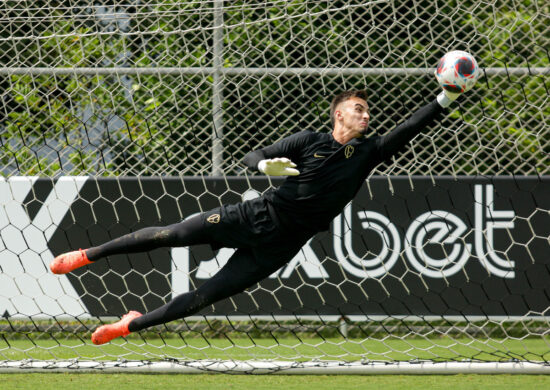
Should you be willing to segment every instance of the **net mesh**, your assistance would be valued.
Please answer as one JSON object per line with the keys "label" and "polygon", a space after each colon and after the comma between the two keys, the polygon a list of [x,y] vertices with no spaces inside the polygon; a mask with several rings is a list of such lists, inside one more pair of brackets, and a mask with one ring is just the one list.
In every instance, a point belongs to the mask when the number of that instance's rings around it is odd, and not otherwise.
{"label": "net mesh", "polygon": [[[531,297],[549,294],[541,277],[548,277],[548,187],[550,136],[548,129],[548,24],[549,6],[543,1],[274,1],[75,1],[65,5],[56,1],[3,1],[0,19],[0,165],[2,196],[0,256],[4,283],[1,355],[5,361],[27,359],[50,360],[162,359],[375,360],[547,360],[547,306]],[[289,268],[235,300],[208,309],[199,316],[143,332],[113,346],[91,349],[88,336],[97,324],[134,309],[151,310],[215,270],[229,253],[160,251],[131,257],[121,256],[67,278],[48,277],[47,266],[55,254],[92,245],[151,224],[167,224],[212,207],[258,193],[277,182],[261,181],[245,170],[240,162],[246,153],[304,129],[330,132],[329,104],[333,94],[349,88],[367,88],[371,110],[371,134],[385,134],[417,108],[434,98],[439,86],[431,73],[440,56],[454,48],[473,52],[484,72],[476,87],[455,104],[449,117],[416,137],[407,151],[376,168],[352,209],[305,249],[297,271]],[[419,217],[419,209],[432,210],[437,198],[447,198],[449,211],[458,215],[454,228],[468,224],[457,239],[474,260],[484,264],[484,277],[464,269],[450,278],[442,262],[413,266],[402,243],[396,266],[374,277],[351,275],[342,262],[363,271],[391,244],[393,222],[401,243]],[[460,260],[451,243],[433,233],[421,245],[432,258]],[[483,263],[486,257],[508,272],[515,263],[514,280],[523,280],[532,289],[523,291]],[[339,258],[335,248],[325,248],[336,237],[351,242]],[[389,309],[386,300],[395,287],[408,293]],[[462,180],[468,180],[467,204],[454,197]],[[525,180],[499,186],[499,177],[526,176]],[[459,308],[445,298],[451,291],[464,298]],[[434,212],[424,215],[424,223],[446,218]],[[435,270],[442,275],[433,286],[426,271]],[[487,297],[488,306],[475,300],[478,295]],[[520,309],[510,309],[506,302],[518,302]],[[429,241],[439,243],[438,249],[427,249]],[[340,304],[351,306],[337,315]],[[529,265],[519,266],[519,259],[527,259]],[[490,248],[479,249],[484,238]],[[179,274],[185,283],[175,286]],[[201,268],[212,258],[211,268]],[[341,279],[327,278],[339,272]]]}
{"label": "net mesh", "polygon": [[[548,66],[547,31],[548,14],[544,2],[516,2],[512,4],[464,2],[407,2],[400,4],[383,0],[370,3],[307,1],[251,2],[109,3],[76,3],[74,7],[48,6],[49,2],[6,1],[0,23],[3,71],[2,84],[4,110],[2,146],[4,174],[70,174],[119,175],[197,174],[212,171],[212,138],[223,138],[223,161],[219,163],[226,174],[241,174],[236,164],[253,147],[264,145],[304,128],[327,129],[327,107],[333,92],[353,87],[368,86],[373,114],[372,131],[385,132],[436,90],[436,82],[429,71],[421,75],[387,72],[393,68],[432,68],[443,53],[458,46],[474,53],[484,68],[500,68],[500,72],[481,78],[477,88],[464,99],[458,120],[416,140],[410,155],[403,155],[390,173],[425,174],[428,166],[433,174],[487,174],[548,172],[548,135],[544,131],[548,91],[546,73],[536,71]],[[374,76],[360,73],[366,67],[378,70]],[[518,67],[525,70],[519,75],[506,70]],[[223,8],[222,15],[216,25],[215,13]],[[213,124],[214,109],[219,111],[217,123]],[[223,97],[213,108],[214,95]],[[77,68],[93,68],[84,74]],[[53,72],[66,67],[64,74]]]}

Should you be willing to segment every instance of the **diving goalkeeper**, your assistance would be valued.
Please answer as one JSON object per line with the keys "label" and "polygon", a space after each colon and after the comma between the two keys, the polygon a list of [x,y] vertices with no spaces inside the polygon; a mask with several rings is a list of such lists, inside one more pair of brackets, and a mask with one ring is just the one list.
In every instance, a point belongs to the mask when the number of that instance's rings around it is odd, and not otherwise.
{"label": "diving goalkeeper", "polygon": [[369,174],[377,165],[404,149],[411,139],[440,116],[444,110],[459,95],[444,91],[435,99],[414,112],[408,119],[386,135],[366,137],[370,116],[366,91],[346,91],[334,97],[330,107],[330,113],[333,129],[332,133],[319,133],[306,130],[289,136],[270,146],[248,153],[243,160],[248,168],[273,176],[288,176],[280,187],[270,190],[259,198],[232,205],[225,205],[170,226],[145,228],[89,249],[69,252],[56,257],[49,267],[54,274],[64,274],[110,255],[148,251],[161,247],[178,247],[210,243],[213,249],[226,247],[238,249],[218,273],[195,290],[182,294],[160,307],[143,315],[132,310],[116,323],[99,326],[92,335],[93,344],[104,344],[115,338],[150,327],[192,315],[206,306],[239,293],[270,275],[292,259],[306,242],[318,232],[328,230],[330,223],[354,197]]}

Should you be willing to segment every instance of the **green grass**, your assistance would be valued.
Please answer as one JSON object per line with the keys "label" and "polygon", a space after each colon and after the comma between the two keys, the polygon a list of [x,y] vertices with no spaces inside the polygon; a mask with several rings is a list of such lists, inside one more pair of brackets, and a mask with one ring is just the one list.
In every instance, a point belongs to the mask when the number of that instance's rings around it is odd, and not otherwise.
{"label": "green grass", "polygon": [[[412,339],[402,340],[398,338],[372,339],[311,338],[302,340],[295,338],[270,339],[262,338],[252,340],[243,338],[219,339],[177,338],[120,339],[103,346],[91,345],[89,339],[66,339],[0,340],[0,360],[18,360],[25,359],[48,360],[54,359],[113,360],[120,358],[131,360],[155,360],[168,358],[187,359],[231,359],[235,360],[258,359],[291,360],[334,359],[352,360],[365,359],[374,360],[453,359],[508,360],[516,358],[520,360],[550,360],[550,348],[544,339],[504,340],[487,340],[462,338],[428,339]],[[528,390],[550,388],[550,376],[532,375],[425,375],[366,375],[362,376],[344,375],[335,376],[317,375],[217,375],[107,374],[99,372],[94,374],[78,374],[32,373],[0,375],[0,389],[32,390],[97,389],[222,389],[316,389],[401,389],[405,390],[424,389],[499,389],[524,389]]]}
{"label": "green grass", "polygon": [[1,389],[27,390],[62,390],[67,389],[90,390],[106,390],[110,389],[125,390],[148,389],[191,389],[195,390],[206,389],[283,389],[287,390],[302,389],[328,390],[343,389],[386,389],[397,390],[434,389],[473,390],[482,389],[509,390],[529,390],[550,388],[550,376],[532,375],[485,375],[419,376],[415,375],[405,376],[390,375],[382,376],[351,376],[347,375],[337,376],[300,376],[280,375],[276,376],[224,375],[153,375],[131,374],[30,374],[8,374],[0,375]]}
{"label": "green grass", "polygon": [[375,339],[347,339],[335,338],[329,339],[313,338],[301,340],[296,338],[274,339],[248,339],[244,338],[224,339],[175,338],[119,339],[103,346],[95,346],[87,339],[49,339],[0,340],[0,360],[17,360],[28,359],[41,360],[64,359],[99,360],[115,360],[121,357],[128,360],[199,359],[217,359],[246,360],[250,359],[303,360],[319,359],[328,360],[398,360],[405,361],[418,359],[435,360],[451,359],[456,360],[469,359],[503,361],[514,359],[536,361],[550,361],[550,347],[545,339],[501,340],[495,339],[489,340],[462,338],[422,339],[410,339],[404,340],[397,338]]}

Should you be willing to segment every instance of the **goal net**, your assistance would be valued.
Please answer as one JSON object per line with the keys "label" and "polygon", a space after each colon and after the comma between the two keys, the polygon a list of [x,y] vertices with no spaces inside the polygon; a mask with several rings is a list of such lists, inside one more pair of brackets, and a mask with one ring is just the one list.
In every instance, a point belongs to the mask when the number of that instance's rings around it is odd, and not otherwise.
{"label": "goal net", "polygon": [[[327,1],[73,1],[69,6],[56,1],[7,1],[0,6],[0,314],[0,372],[23,370],[159,370],[179,372],[322,373],[359,372],[547,372],[550,295],[550,173],[548,5],[545,1]],[[304,129],[330,133],[329,104],[333,95],[345,89],[367,88],[372,117],[370,134],[385,134],[414,110],[435,98],[439,88],[432,72],[438,58],[454,48],[473,52],[484,72],[475,89],[453,104],[449,116],[417,136],[406,151],[376,168],[355,198],[331,224],[330,230],[314,237],[289,264],[245,292],[206,308],[194,316],[135,333],[102,346],[93,346],[89,335],[99,325],[114,321],[130,310],[151,311],[177,295],[199,286],[219,269],[234,252],[230,247],[213,252],[209,247],[166,248],[140,254],[113,256],[64,276],[51,275],[48,266],[56,255],[71,250],[90,247],[144,227],[171,224],[220,205],[254,198],[282,181],[246,171],[241,162],[244,154]]]}

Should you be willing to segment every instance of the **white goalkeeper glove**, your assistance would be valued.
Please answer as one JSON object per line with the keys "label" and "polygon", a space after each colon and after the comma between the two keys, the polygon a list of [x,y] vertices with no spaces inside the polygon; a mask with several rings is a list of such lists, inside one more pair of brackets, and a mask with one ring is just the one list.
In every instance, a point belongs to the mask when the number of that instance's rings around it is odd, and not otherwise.
{"label": "white goalkeeper glove", "polygon": [[444,108],[448,107],[450,104],[460,96],[460,93],[454,93],[444,90],[437,96],[437,100],[440,106]]}
{"label": "white goalkeeper glove", "polygon": [[269,159],[261,160],[258,164],[258,170],[263,173],[270,176],[295,176],[301,174],[296,168],[295,170],[296,165],[292,161],[287,158],[275,158],[273,159]]}

